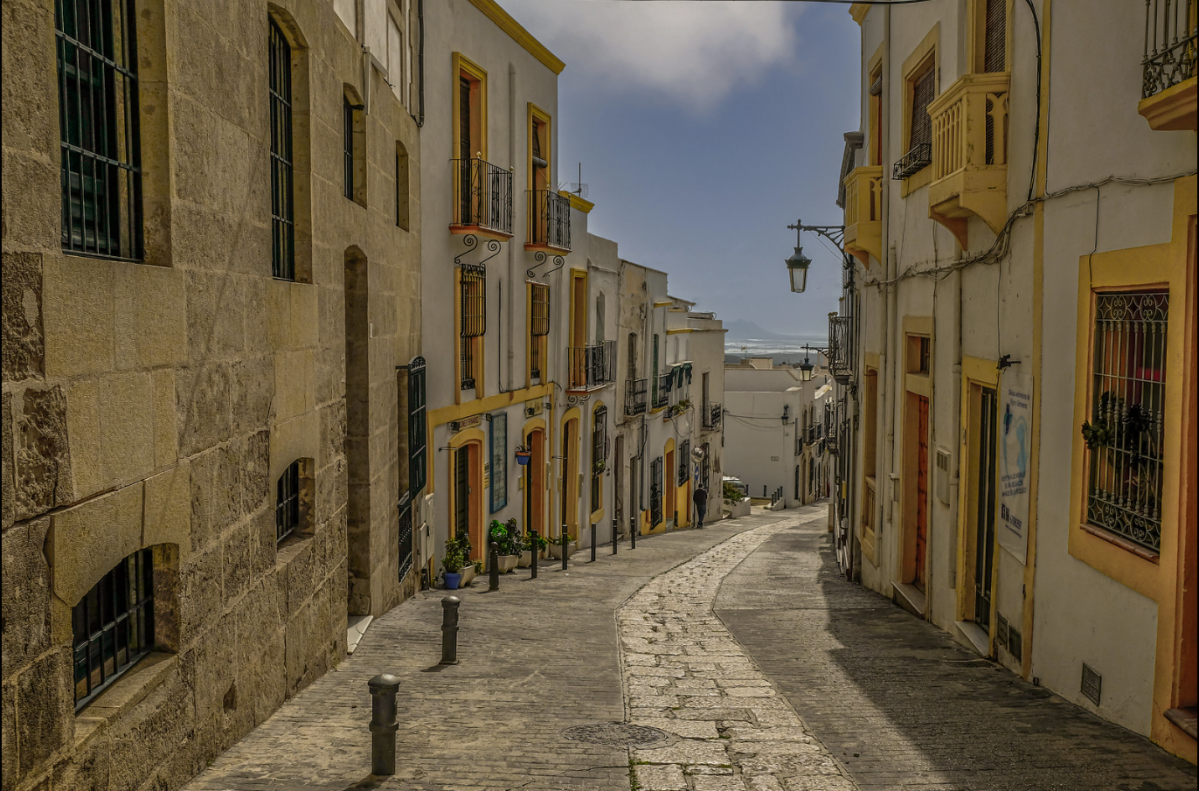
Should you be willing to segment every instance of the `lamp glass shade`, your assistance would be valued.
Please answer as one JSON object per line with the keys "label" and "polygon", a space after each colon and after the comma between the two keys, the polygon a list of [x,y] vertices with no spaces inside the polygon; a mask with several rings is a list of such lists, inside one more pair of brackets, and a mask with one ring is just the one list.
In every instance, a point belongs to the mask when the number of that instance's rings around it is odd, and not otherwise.
{"label": "lamp glass shade", "polygon": [[801,247],[796,247],[793,255],[786,260],[786,264],[789,272],[791,287],[791,291],[797,293],[803,293],[806,288],[807,271],[810,264],[811,260],[803,254]]}
{"label": "lamp glass shade", "polygon": [[811,380],[814,365],[810,362],[806,356],[802,364],[801,362],[798,367],[799,367],[802,381],[807,382]]}

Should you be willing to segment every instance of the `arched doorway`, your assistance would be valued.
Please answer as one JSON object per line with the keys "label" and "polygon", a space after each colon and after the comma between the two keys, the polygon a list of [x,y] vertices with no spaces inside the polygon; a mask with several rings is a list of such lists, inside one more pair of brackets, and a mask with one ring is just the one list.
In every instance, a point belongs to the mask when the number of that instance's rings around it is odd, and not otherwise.
{"label": "arched doorway", "polygon": [[450,441],[450,532],[452,536],[467,535],[471,545],[470,560],[480,560],[486,557],[482,498],[483,492],[482,477],[483,439],[482,432],[476,429],[466,432]]}
{"label": "arched doorway", "polygon": [[530,459],[524,470],[524,521],[525,531],[536,530],[539,536],[546,537],[545,468],[546,434],[543,421],[538,420],[526,427],[524,444],[530,451]]}

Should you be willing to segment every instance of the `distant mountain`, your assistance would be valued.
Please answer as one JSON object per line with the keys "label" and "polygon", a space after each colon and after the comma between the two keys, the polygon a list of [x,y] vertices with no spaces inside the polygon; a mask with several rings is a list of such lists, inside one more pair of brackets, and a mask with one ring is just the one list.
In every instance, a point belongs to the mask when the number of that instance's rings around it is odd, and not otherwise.
{"label": "distant mountain", "polygon": [[743,339],[794,340],[806,340],[800,336],[781,334],[767,330],[752,322],[741,320],[735,320],[723,323],[729,337]]}

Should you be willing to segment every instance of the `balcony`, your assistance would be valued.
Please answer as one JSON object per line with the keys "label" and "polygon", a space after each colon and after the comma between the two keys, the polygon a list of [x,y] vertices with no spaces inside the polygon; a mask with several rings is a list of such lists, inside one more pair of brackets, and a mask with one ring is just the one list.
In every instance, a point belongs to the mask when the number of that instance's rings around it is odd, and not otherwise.
{"label": "balcony", "polygon": [[624,410],[626,416],[633,416],[643,414],[647,411],[648,399],[648,378],[628,380],[626,384],[625,405]]}
{"label": "balcony", "polygon": [[931,161],[931,146],[927,143],[917,143],[902,157],[893,165],[892,180],[899,180],[908,178],[928,166]]}
{"label": "balcony", "polygon": [[615,341],[607,341],[602,343],[568,349],[569,357],[569,375],[568,392],[585,392],[598,389],[612,382],[615,358]]}
{"label": "balcony", "polygon": [[1196,95],[1197,23],[1196,0],[1146,0],[1145,50],[1142,63],[1143,73],[1142,98],[1138,105],[1138,112],[1147,119],[1151,128],[1157,130],[1197,130]]}
{"label": "balcony", "polygon": [[525,249],[529,251],[540,250],[555,253],[567,253],[571,251],[570,218],[570,203],[567,197],[548,190],[531,190],[527,192],[528,202],[527,227]]}
{"label": "balcony", "polygon": [[710,403],[704,411],[703,418],[703,428],[706,430],[716,430],[721,427],[723,416],[723,408],[722,403],[717,402],[715,403]]}
{"label": "balcony", "polygon": [[479,158],[451,160],[452,168],[452,204],[453,210],[450,228],[451,234],[475,234],[505,242],[512,237],[512,171],[487,162]]}
{"label": "balcony", "polygon": [[869,266],[869,256],[873,255],[877,261],[882,261],[881,222],[881,205],[883,170],[881,165],[855,168],[845,179],[844,245],[847,252],[859,259],[865,266]]}
{"label": "balcony", "polygon": [[849,383],[853,374],[853,330],[850,316],[841,316],[836,313],[829,313],[829,351],[828,358],[830,371],[836,383],[844,385]]}
{"label": "balcony", "polygon": [[982,218],[995,233],[999,233],[1007,219],[1006,179],[1007,175],[1006,147],[1010,74],[1006,73],[965,74],[928,106],[932,122],[932,180],[929,193],[930,216],[953,232],[963,249],[967,248],[967,218],[972,215]]}
{"label": "balcony", "polygon": [[657,387],[653,399],[652,408],[656,410],[664,408],[669,404],[669,399],[673,376],[671,373],[657,375]]}

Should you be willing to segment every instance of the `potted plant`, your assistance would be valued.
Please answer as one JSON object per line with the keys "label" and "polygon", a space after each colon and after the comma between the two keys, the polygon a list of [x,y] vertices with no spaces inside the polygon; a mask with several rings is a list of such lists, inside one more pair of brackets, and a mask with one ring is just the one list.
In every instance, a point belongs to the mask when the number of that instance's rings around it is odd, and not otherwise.
{"label": "potted plant", "polygon": [[750,512],[750,502],[741,489],[734,483],[730,481],[723,481],[723,487],[722,498],[725,506],[728,508],[728,514],[729,518],[737,518],[741,516],[748,516]]}
{"label": "potted plant", "polygon": [[442,566],[444,573],[445,589],[456,590],[461,586],[462,576],[461,570],[465,562],[459,542],[452,538],[446,541],[445,555],[442,561]]}
{"label": "potted plant", "polygon": [[[557,559],[561,559],[562,555],[562,537],[558,536],[557,538],[549,543],[549,551],[550,557]],[[577,540],[568,538],[568,541],[566,549],[568,558],[573,555],[577,548],[576,544]]]}
{"label": "potted plant", "polygon": [[533,552],[538,552],[540,557],[544,557],[545,550],[549,547],[549,542],[542,536],[533,532],[529,532],[523,537],[521,559],[517,566],[524,568],[532,565]]}
{"label": "potted plant", "polygon": [[489,530],[489,541],[498,544],[498,554],[497,563],[500,573],[507,573],[515,568],[519,559],[520,551],[520,539],[513,519],[508,526],[496,520],[492,520]]}

